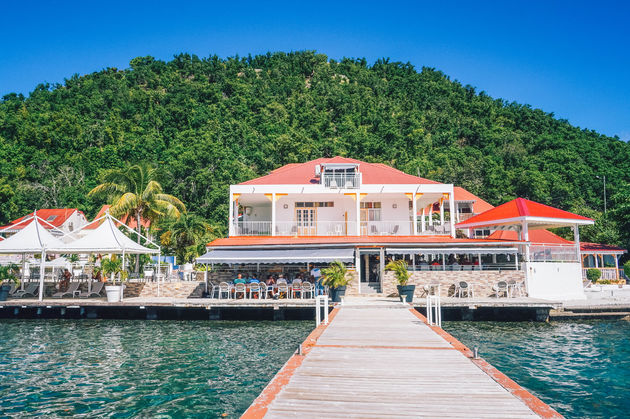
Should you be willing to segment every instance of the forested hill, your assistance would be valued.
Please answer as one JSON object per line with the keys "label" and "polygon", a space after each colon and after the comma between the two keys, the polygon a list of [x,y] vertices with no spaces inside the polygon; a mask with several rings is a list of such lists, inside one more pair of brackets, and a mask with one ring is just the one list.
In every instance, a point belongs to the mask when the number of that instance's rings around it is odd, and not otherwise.
{"label": "forested hill", "polygon": [[[364,59],[329,60],[326,56],[309,51],[223,59],[215,56],[203,59],[183,53],[167,63],[147,56],[133,59],[126,70],[111,68],[84,76],[73,76],[60,85],[38,85],[29,97],[7,94],[0,103],[0,223],[40,207],[81,207],[90,218],[101,204],[86,197],[102,169],[121,166],[126,162],[152,161],[162,169],[166,191],[180,197],[191,210],[226,228],[228,185],[258,176],[287,163],[300,162],[323,156],[339,155],[392,165],[406,172],[462,186],[496,205],[519,196],[598,218],[600,225],[585,232],[586,239],[629,244],[630,146],[622,141],[578,128],[544,111],[494,98],[453,80],[438,70],[380,60],[370,66]],[[609,212],[604,220],[602,180],[595,177],[606,175]]]}

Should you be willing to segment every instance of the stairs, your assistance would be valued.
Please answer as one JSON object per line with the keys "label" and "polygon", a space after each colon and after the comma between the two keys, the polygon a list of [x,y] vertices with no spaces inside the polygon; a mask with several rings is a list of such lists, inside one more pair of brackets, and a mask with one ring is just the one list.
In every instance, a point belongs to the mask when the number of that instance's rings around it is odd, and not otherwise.
{"label": "stairs", "polygon": [[380,282],[371,282],[367,283],[362,281],[361,286],[361,294],[379,294],[381,293],[381,289]]}

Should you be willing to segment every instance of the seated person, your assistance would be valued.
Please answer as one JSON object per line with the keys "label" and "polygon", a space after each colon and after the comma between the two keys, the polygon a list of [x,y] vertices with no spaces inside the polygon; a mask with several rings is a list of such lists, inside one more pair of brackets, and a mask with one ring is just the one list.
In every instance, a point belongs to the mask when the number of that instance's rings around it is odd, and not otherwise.
{"label": "seated person", "polygon": [[424,256],[421,256],[419,263],[419,265],[428,265],[428,263],[424,258]]}
{"label": "seated person", "polygon": [[268,294],[272,296],[273,298],[275,295],[276,291],[274,287],[275,283],[276,283],[274,277],[271,275],[270,274],[265,282],[265,283],[267,286]]}
{"label": "seated person", "polygon": [[433,266],[440,266],[441,264],[437,259],[435,260],[430,264]]}
{"label": "seated person", "polygon": [[70,273],[68,269],[64,269],[64,271],[62,275],[62,279],[59,284],[59,288],[58,286],[59,291],[64,291],[68,289],[70,280],[72,278],[72,274]]}
{"label": "seated person", "polygon": [[249,283],[259,283],[261,282],[257,279],[257,275],[255,274],[253,274],[249,280]]}
{"label": "seated person", "polygon": [[246,284],[247,281],[244,279],[241,273],[239,273],[235,279],[233,281],[234,284]]}

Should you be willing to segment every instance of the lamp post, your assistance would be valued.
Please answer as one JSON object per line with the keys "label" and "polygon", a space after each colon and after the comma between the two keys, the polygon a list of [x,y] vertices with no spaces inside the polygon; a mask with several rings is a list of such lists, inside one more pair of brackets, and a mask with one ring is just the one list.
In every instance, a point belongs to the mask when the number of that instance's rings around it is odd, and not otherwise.
{"label": "lamp post", "polygon": [[604,210],[605,214],[607,211],[607,207],[606,188],[606,177],[604,174],[603,177],[597,176],[595,177],[598,179],[603,179],[603,184],[604,202]]}

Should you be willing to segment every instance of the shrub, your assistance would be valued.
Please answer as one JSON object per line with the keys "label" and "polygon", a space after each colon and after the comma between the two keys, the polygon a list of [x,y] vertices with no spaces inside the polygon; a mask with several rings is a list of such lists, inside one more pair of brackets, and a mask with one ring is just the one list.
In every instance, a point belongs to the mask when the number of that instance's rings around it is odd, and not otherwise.
{"label": "shrub", "polygon": [[384,269],[393,271],[397,281],[400,286],[406,286],[410,276],[410,275],[407,269],[408,266],[405,260],[400,259],[398,260],[389,262]]}
{"label": "shrub", "polygon": [[626,277],[630,278],[630,260],[626,262],[625,263],[623,266],[624,274],[625,272]]}
{"label": "shrub", "polygon": [[586,273],[587,279],[594,283],[598,281],[601,277],[601,271],[597,269],[591,268],[592,269],[588,269]]}
{"label": "shrub", "polygon": [[333,261],[329,266],[329,267],[322,270],[323,276],[322,284],[327,286],[331,288],[336,288],[345,286],[351,281],[346,277],[347,269],[343,262],[337,261]]}

